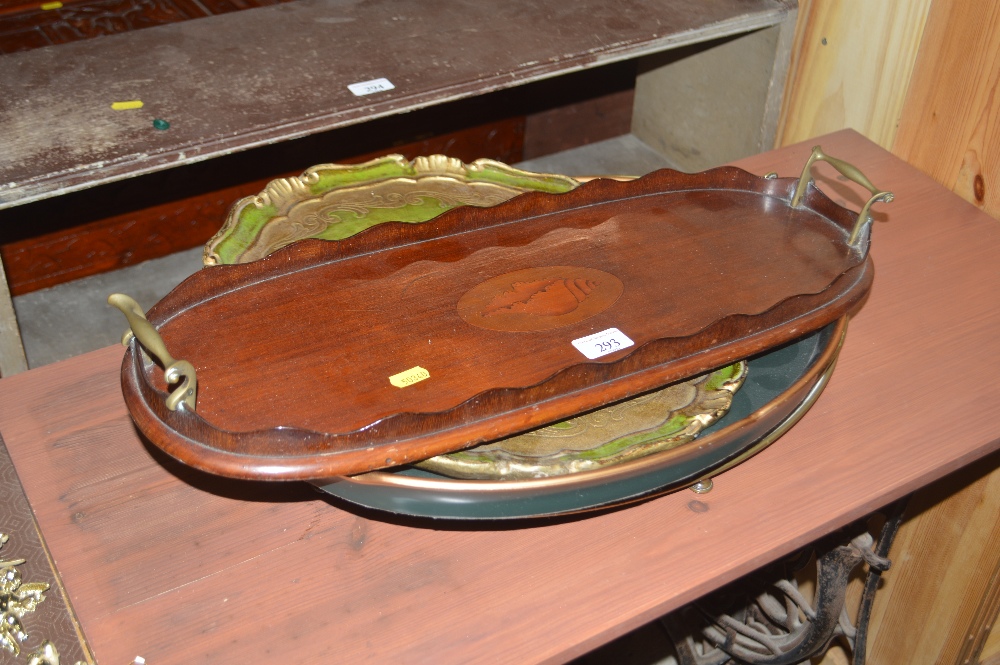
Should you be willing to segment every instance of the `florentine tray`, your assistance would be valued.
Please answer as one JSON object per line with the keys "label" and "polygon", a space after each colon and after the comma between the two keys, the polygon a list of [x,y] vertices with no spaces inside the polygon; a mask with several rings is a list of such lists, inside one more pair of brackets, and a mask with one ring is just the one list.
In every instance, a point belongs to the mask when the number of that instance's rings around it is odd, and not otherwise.
{"label": "florentine tray", "polygon": [[747,373],[746,362],[742,361],[695,377],[555,423],[496,441],[416,462],[415,467],[446,477],[471,480],[529,480],[578,473],[615,465],[682,446],[697,438],[703,430],[728,412],[735,394],[745,382]]}
{"label": "florentine tray", "polygon": [[[143,347],[161,360],[164,373],[132,342],[123,364],[123,392],[136,424],[151,441],[184,462],[215,473],[244,478],[316,480],[407,463],[554,422],[760,352],[820,328],[845,315],[867,293],[874,272],[867,256],[870,203],[891,196],[862,181],[875,194],[857,218],[809,185],[808,164],[799,179],[762,178],[731,167],[690,175],[665,170],[629,183],[598,180],[563,195],[528,194],[489,209],[460,208],[421,225],[384,224],[338,242],[303,241],[251,264],[211,268],[190,278],[150,310],[148,323],[134,305],[120,303]],[[826,157],[844,173],[859,179],[850,166]]]}
{"label": "florentine tray", "polygon": [[636,502],[699,483],[705,486],[716,475],[766,448],[797,422],[818,399],[832,374],[848,326],[846,317],[817,332],[748,360],[748,379],[736,394],[729,412],[702,432],[699,439],[687,445],[597,470],[547,478],[512,481],[457,480],[418,469],[401,468],[338,478],[318,485],[321,491],[363,508],[410,517],[453,520],[513,520],[580,513]]}

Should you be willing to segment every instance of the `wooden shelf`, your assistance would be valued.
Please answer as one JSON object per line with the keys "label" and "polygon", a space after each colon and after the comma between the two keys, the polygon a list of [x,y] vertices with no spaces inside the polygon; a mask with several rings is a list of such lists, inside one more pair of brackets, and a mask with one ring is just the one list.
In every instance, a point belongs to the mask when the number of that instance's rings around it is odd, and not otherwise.
{"label": "wooden shelf", "polygon": [[[2,56],[0,72],[0,134],[8,139],[0,159],[0,209],[128,177],[187,164],[259,146],[577,71],[775,26],[787,26],[795,4],[787,0],[722,0],[708,4],[697,0],[560,3],[519,0],[498,4],[438,1],[347,4],[293,2]],[[396,87],[384,92],[355,97],[349,84],[386,77]],[[765,91],[774,79],[783,81],[784,66],[768,67],[762,78]],[[114,112],[112,102],[141,99],[143,108]],[[169,120],[169,130],[153,129],[153,119]],[[769,64],[777,62],[772,44]]]}

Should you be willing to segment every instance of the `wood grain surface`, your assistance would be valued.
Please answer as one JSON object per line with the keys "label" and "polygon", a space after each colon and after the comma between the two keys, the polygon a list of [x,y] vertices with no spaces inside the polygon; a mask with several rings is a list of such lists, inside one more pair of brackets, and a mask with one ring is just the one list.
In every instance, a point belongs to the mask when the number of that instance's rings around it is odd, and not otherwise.
{"label": "wood grain surface", "polygon": [[[907,506],[905,521],[892,548],[893,573],[886,575],[873,609],[870,637],[869,664],[888,665],[900,662],[917,665],[977,663],[1000,606],[1000,491],[1000,472],[994,471],[1000,463],[1000,455],[994,454],[982,464],[975,464],[917,493]],[[927,616],[934,616],[934,621],[921,624]]]}
{"label": "wood grain surface", "polygon": [[[698,0],[567,3],[518,0],[501,5],[439,0],[428,2],[289,3],[167,25],[8,56],[0,75],[0,133],[9,139],[0,158],[0,208],[102,183],[464,97],[779,23],[789,10],[783,0],[721,0],[707,4]],[[386,77],[394,89],[357,97],[346,86]],[[112,102],[141,99],[143,109],[114,112]],[[162,132],[151,127],[154,118],[170,121],[170,129]]]}
{"label": "wood grain surface", "polygon": [[938,62],[937,50],[921,51],[921,39],[932,0],[912,0],[900,3],[883,3],[864,0],[842,0],[838,2],[800,0],[794,47],[787,86],[788,92],[782,101],[777,145],[787,145],[849,126],[887,149],[891,148],[902,115],[914,109],[905,103],[908,87],[918,56]]}
{"label": "wood grain surface", "polygon": [[1000,218],[1000,106],[1000,7],[997,3],[965,3],[952,0],[935,0],[927,20],[927,25],[892,151],[993,216]]}
{"label": "wood grain surface", "polygon": [[981,654],[981,661],[982,665],[996,665],[1000,664],[1000,630],[995,624],[984,645]]}
{"label": "wood grain surface", "polygon": [[[0,381],[0,429],[98,662],[126,663],[141,655],[150,663],[346,662],[440,663],[565,662],[999,448],[1000,395],[980,386],[985,369],[1000,364],[1000,312],[995,304],[1000,275],[992,257],[1000,237],[996,222],[914,169],[849,130],[815,141],[861,168],[874,182],[896,193],[896,201],[877,215],[872,248],[877,274],[869,299],[852,321],[834,378],[817,404],[791,431],[760,455],[716,478],[714,491],[697,498],[685,491],[619,510],[580,517],[492,527],[411,521],[356,511],[320,498],[299,485],[268,486],[211,478],[175,464],[140,440],[125,409],[117,380],[122,349],[115,346]],[[758,173],[797,174],[812,142],[742,161],[740,165]],[[820,166],[820,187],[857,207],[862,196]]]}
{"label": "wood grain surface", "polygon": [[789,144],[817,134],[851,126],[993,216],[1000,217],[997,182],[1000,176],[996,151],[998,127],[998,85],[1000,81],[1000,9],[996,3],[964,3],[953,0],[922,0],[904,3],[873,3],[860,0],[832,3],[802,0],[796,30],[796,43],[779,128],[778,144]]}

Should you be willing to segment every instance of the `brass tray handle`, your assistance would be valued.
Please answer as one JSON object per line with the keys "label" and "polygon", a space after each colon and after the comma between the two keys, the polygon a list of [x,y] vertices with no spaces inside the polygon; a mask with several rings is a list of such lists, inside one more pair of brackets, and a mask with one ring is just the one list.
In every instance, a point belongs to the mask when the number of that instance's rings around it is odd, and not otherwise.
{"label": "brass tray handle", "polygon": [[135,300],[125,294],[113,294],[108,297],[108,303],[121,311],[128,321],[130,328],[123,336],[122,343],[127,346],[134,336],[146,351],[156,357],[164,367],[164,377],[168,384],[181,383],[165,400],[168,410],[175,411],[183,404],[186,409],[195,410],[197,391],[197,380],[194,366],[186,360],[176,360],[171,356],[158,332],[146,318],[144,312]]}
{"label": "brass tray handle", "polygon": [[815,146],[802,171],[791,202],[791,207],[798,207],[805,193],[808,184],[811,179],[811,167],[817,161],[825,161],[850,180],[868,189],[873,194],[862,208],[849,239],[849,244],[855,246],[864,224],[868,221],[870,208],[874,203],[879,202],[889,203],[895,198],[891,192],[879,190],[858,168],[843,160],[826,155],[820,146]]}

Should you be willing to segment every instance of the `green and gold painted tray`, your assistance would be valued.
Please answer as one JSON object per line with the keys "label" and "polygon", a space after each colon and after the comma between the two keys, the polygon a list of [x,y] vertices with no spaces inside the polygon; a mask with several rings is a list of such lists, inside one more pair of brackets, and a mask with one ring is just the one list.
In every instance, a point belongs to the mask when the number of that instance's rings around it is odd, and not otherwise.
{"label": "green and gold painted tray", "polygon": [[451,520],[514,520],[572,514],[624,505],[685,488],[706,481],[759,452],[779,438],[809,410],[825,388],[832,373],[847,327],[846,317],[796,342],[749,359],[745,380],[727,414],[703,430],[699,439],[664,451],[595,470],[531,480],[458,480],[417,468],[403,468],[334,479],[326,483],[317,483],[321,491],[362,508],[409,517]]}
{"label": "green and gold painted tray", "polygon": [[410,161],[395,153],[357,165],[327,164],[310,167],[301,176],[274,180],[260,194],[242,199],[232,207],[222,228],[206,245],[203,257],[205,265],[224,265],[247,262],[262,258],[298,240],[309,239],[340,240],[383,222],[423,223],[454,207],[462,205],[492,206],[525,192],[562,193],[573,189],[581,183],[567,176],[526,172],[493,160],[481,159],[469,164],[441,155],[422,156]]}
{"label": "green and gold painted tray", "polygon": [[521,480],[565,475],[603,468],[671,449],[694,440],[702,431],[728,412],[735,394],[746,378],[746,362],[739,362],[718,370],[588,413],[526,433],[456,452],[431,458],[414,466],[451,478],[487,480]]}

